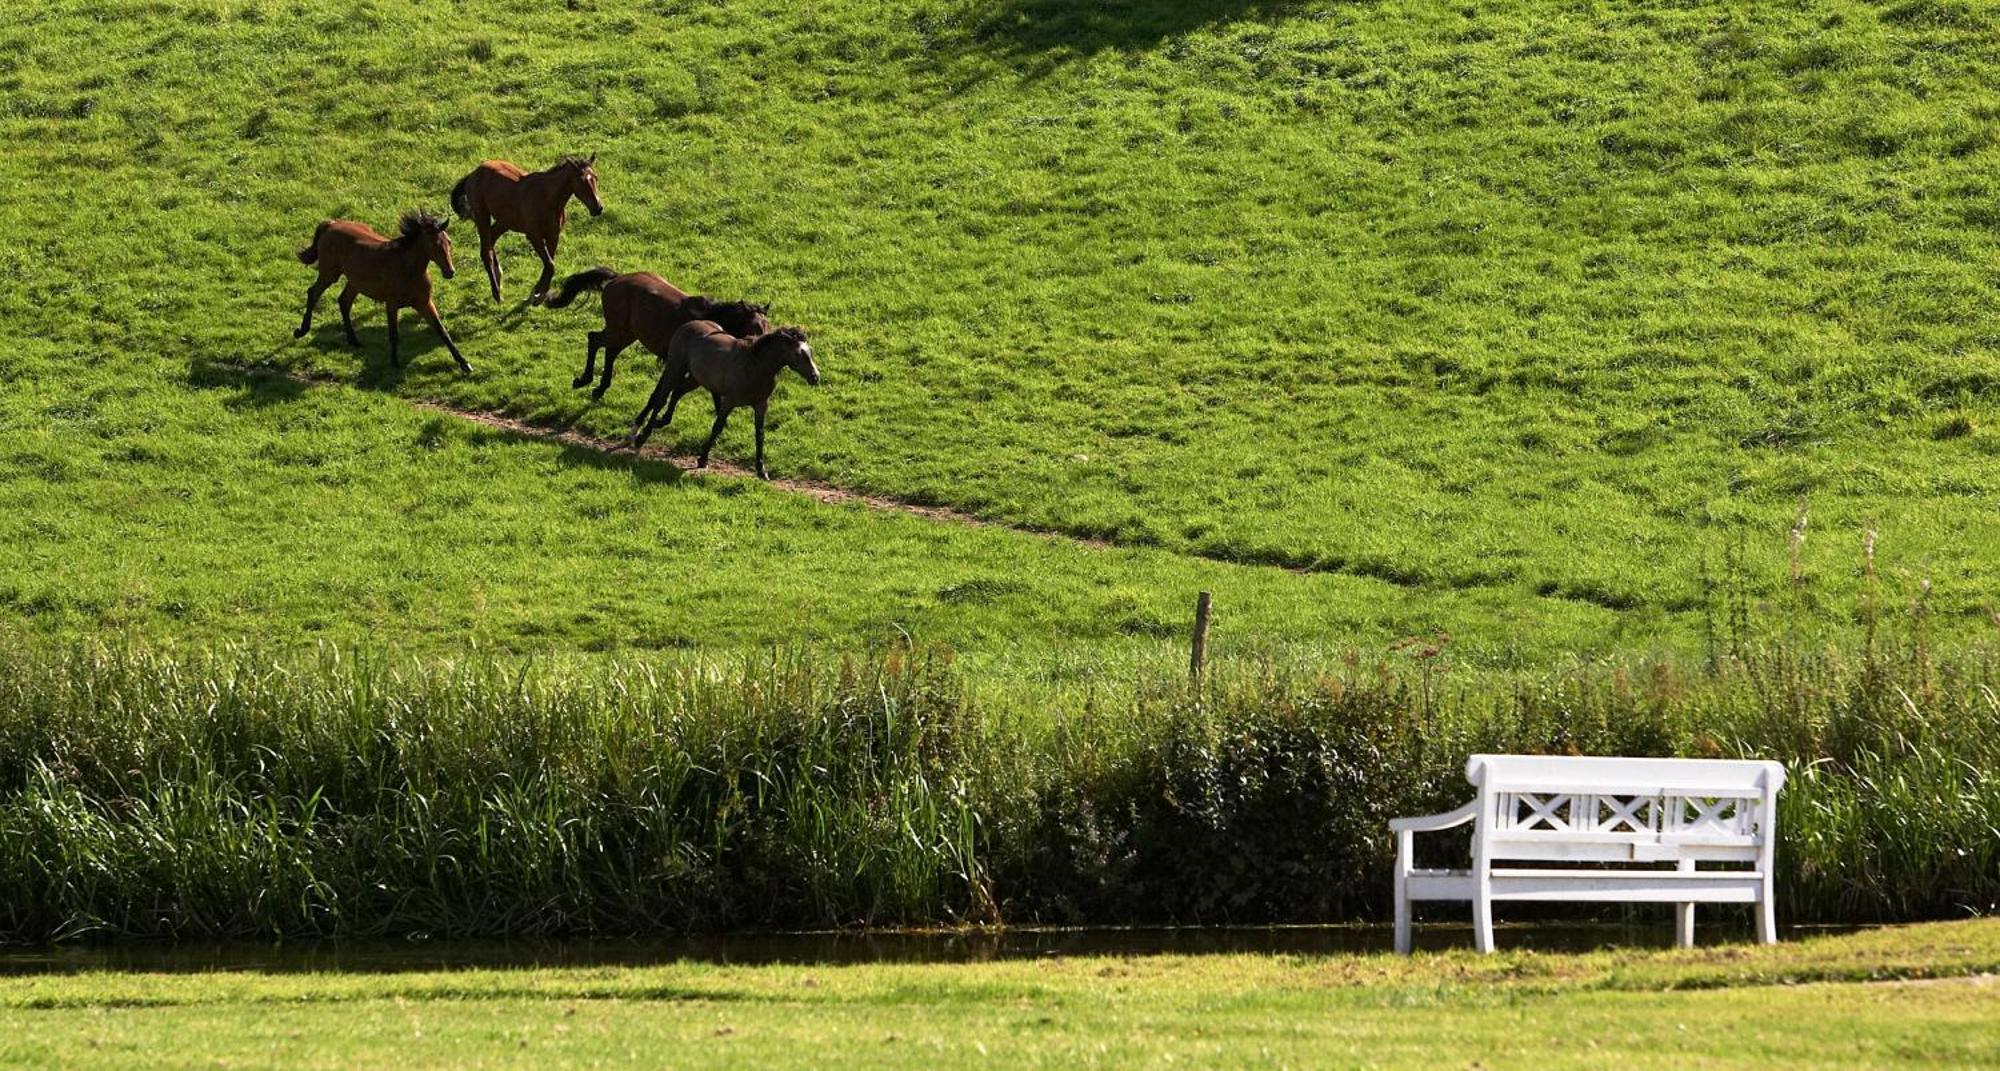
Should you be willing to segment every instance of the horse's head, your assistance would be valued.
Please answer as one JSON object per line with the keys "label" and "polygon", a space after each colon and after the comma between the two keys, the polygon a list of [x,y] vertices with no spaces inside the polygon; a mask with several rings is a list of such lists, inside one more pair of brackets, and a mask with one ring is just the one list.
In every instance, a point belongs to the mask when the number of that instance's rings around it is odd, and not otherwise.
{"label": "horse's head", "polygon": [[400,221],[399,241],[421,250],[425,260],[436,264],[444,278],[451,279],[455,273],[453,264],[451,243],[447,232],[448,221],[445,217],[419,209],[404,214]]}
{"label": "horse's head", "polygon": [[817,386],[820,381],[820,373],[814,361],[811,348],[802,329],[795,326],[789,326],[778,329],[763,336],[760,343],[776,347],[783,365],[791,368],[810,384]]}
{"label": "horse's head", "polygon": [[595,153],[588,157],[565,157],[560,166],[567,170],[571,178],[570,193],[582,202],[594,217],[601,215],[604,210],[597,188],[598,178],[594,169]]}

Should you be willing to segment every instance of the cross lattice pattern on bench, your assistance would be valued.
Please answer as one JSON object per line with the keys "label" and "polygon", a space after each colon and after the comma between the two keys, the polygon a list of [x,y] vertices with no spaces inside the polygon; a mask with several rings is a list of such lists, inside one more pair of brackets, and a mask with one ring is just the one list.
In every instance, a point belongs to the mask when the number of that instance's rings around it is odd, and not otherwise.
{"label": "cross lattice pattern on bench", "polygon": [[[1675,903],[1677,942],[1692,946],[1695,903],[1756,903],[1759,935],[1764,944],[1776,942],[1773,888],[1776,800],[1786,774],[1779,763],[1747,760],[1649,759],[1549,756],[1473,755],[1465,772],[1478,794],[1466,805],[1444,814],[1390,821],[1399,845],[1395,881],[1395,939],[1398,952],[1411,951],[1410,904],[1420,900],[1471,901],[1477,948],[1493,951],[1492,904],[1496,900],[1650,902]],[[1472,867],[1468,870],[1420,870],[1413,866],[1414,834],[1451,828],[1472,822]],[[1561,869],[1494,864],[1562,862]]]}

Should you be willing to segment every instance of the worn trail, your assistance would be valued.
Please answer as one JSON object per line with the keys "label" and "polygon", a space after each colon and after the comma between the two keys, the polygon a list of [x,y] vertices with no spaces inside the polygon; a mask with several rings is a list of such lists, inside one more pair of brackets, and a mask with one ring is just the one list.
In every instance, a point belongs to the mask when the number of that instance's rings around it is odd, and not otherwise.
{"label": "worn trail", "polygon": [[[693,454],[678,453],[664,445],[648,445],[635,450],[624,440],[604,438],[570,428],[546,426],[487,411],[463,407],[431,399],[403,396],[404,401],[418,408],[455,417],[526,438],[594,450],[602,454],[673,466],[690,478],[715,477],[757,479],[752,469],[712,456],[705,470],[680,463],[693,460]],[[1053,529],[994,520],[958,510],[862,492],[819,481],[775,476],[764,484],[831,504],[855,504],[878,510],[900,512],[935,521],[1004,529],[1108,549],[1125,545]],[[263,371],[304,384],[320,386],[349,386],[349,381],[329,374],[270,368],[244,371]]]}
{"label": "worn trail", "polygon": [[[854,504],[881,511],[902,513],[934,521],[1018,532],[1099,549],[1161,550],[1197,559],[1241,567],[1278,569],[1297,575],[1327,573],[1370,579],[1412,590],[1433,586],[1460,589],[1504,585],[1504,580],[1435,586],[1406,572],[1333,558],[1293,561],[1226,555],[1195,548],[1179,548],[1123,542],[1052,528],[993,519],[958,510],[850,489],[820,481],[780,476],[765,482],[776,488],[831,504]],[[756,478],[754,472],[738,464],[713,457],[705,470],[682,464],[693,457],[658,444],[634,450],[623,440],[600,437],[566,427],[553,427],[432,399],[400,396],[418,408],[452,416],[525,438],[589,449],[605,455],[631,457],[635,462],[671,465],[690,478]],[[351,381],[330,374],[265,366],[238,369],[246,373],[270,374],[307,385],[352,386]],[[1544,598],[1603,603],[1562,591],[1537,591]],[[1616,611],[1626,606],[1605,606]]]}

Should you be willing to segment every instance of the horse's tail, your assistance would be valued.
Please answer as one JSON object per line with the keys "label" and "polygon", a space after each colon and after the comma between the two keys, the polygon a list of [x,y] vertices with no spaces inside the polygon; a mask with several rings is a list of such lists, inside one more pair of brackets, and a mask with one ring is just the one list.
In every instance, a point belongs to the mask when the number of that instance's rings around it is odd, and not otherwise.
{"label": "horse's tail", "polygon": [[468,187],[478,170],[469,173],[452,188],[450,195],[450,202],[453,209],[460,218],[472,218],[472,212]]}
{"label": "horse's tail", "polygon": [[601,290],[609,282],[620,274],[610,267],[598,266],[568,276],[563,282],[559,293],[545,300],[545,306],[553,308],[562,308],[571,303],[584,290]]}
{"label": "horse's tail", "polygon": [[316,228],[311,243],[299,251],[297,255],[301,263],[309,265],[316,263],[319,255],[318,247],[321,237],[332,226],[333,220],[323,220]]}

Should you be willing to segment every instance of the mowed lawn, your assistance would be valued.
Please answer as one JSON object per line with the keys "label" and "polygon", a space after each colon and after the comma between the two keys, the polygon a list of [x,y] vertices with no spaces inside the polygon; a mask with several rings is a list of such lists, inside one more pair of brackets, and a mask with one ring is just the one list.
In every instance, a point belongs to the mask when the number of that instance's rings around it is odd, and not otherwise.
{"label": "mowed lawn", "polygon": [[930,965],[659,966],[366,974],[99,973],[0,980],[0,1062],[8,1066],[119,1067],[927,1067],[959,1066],[1525,1068],[1983,1067],[2000,1060],[2000,923],[1974,921],[1899,928],[1757,949],[1730,945],[1688,952],[1614,951],[1577,955],[1271,956],[1240,955],[1054,959]]}
{"label": "mowed lawn", "polygon": [[[0,32],[0,542],[0,611],[13,629],[69,636],[108,628],[195,639],[369,637],[426,647],[603,648],[931,639],[983,651],[1169,644],[1195,587],[1215,587],[1235,641],[1365,645],[1441,630],[1493,660],[1694,646],[1707,623],[1759,602],[1848,628],[1871,525],[1890,604],[1927,595],[1944,629],[1986,629],[2000,542],[1986,537],[2000,487],[2000,329],[1996,329],[2000,15],[1964,0],[1577,7],[1545,0],[1485,4],[967,1],[401,4],[108,1],[24,7]],[[597,152],[608,214],[573,219],[560,265],[657,269],[693,291],[763,300],[811,333],[827,382],[781,386],[769,448],[774,471],[1122,544],[1116,554],[797,503],[730,481],[698,483],[467,429],[408,405],[427,398],[615,435],[650,387],[651,361],[635,349],[602,405],[568,388],[597,308],[519,309],[534,267],[519,236],[504,241],[510,303],[489,302],[468,226],[441,309],[478,372],[461,380],[414,318],[404,328],[409,368],[386,370],[380,307],[361,304],[363,350],[346,349],[329,299],[311,338],[290,339],[309,274],[292,256],[329,214],[387,226],[490,156],[542,167],[563,152]],[[363,387],[294,389],[241,368],[327,372]],[[663,440],[689,449],[708,424],[697,398]],[[1802,583],[1788,583],[1787,542],[1803,507]],[[720,451],[748,456],[747,418]]]}

